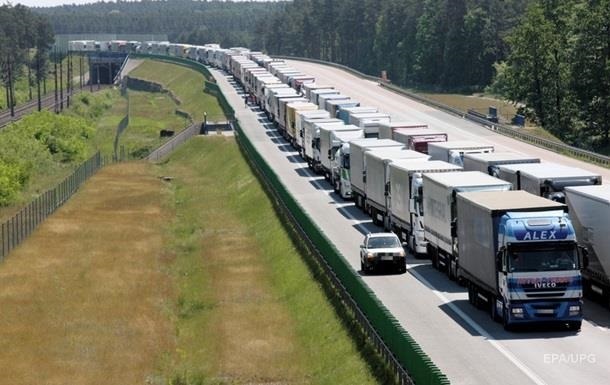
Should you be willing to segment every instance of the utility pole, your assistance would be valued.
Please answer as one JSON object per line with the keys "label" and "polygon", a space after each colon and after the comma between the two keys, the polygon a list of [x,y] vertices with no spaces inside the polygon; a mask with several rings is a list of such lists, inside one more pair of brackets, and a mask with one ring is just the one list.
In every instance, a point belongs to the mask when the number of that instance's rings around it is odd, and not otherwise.
{"label": "utility pole", "polygon": [[10,105],[10,109],[11,117],[15,116],[14,106],[15,108],[14,95],[13,82],[12,75],[12,71],[10,57],[9,55],[7,62],[8,66],[8,83],[9,81],[8,88],[8,93],[9,97],[7,101]]}
{"label": "utility pole", "polygon": [[64,104],[63,83],[63,56],[64,55],[60,54],[59,59],[60,70],[59,75],[60,99],[60,109],[62,112],[64,108]]}
{"label": "utility pole", "polygon": [[54,53],[54,76],[55,88],[54,92],[55,100],[55,113],[59,113],[59,103],[58,105],[59,100],[58,87],[59,89],[58,83],[57,62],[57,50],[55,50]]}
{"label": "utility pole", "polygon": [[36,73],[37,87],[38,107],[38,111],[41,111],[42,107],[41,102],[41,92],[40,65],[40,55],[37,51],[36,60],[37,69]]}
{"label": "utility pole", "polygon": [[71,55],[68,51],[67,60],[67,72],[66,93],[66,107],[69,108],[70,106],[71,82],[72,84],[71,63]]}

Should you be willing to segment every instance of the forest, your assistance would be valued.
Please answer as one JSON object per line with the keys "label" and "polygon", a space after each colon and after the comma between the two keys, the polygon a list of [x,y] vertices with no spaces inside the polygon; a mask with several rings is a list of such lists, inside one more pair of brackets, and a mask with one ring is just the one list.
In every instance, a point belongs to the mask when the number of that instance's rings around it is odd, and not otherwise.
{"label": "forest", "polygon": [[125,34],[167,34],[170,41],[194,44],[203,44],[211,42],[219,43],[223,46],[241,46],[252,47],[256,26],[267,22],[272,14],[283,7],[283,3],[269,2],[237,2],[176,0],[166,1],[144,0],[136,2],[119,1],[115,2],[104,2],[82,5],[70,5],[34,9],[40,14],[48,17],[56,34],[85,34],[102,33]]}
{"label": "forest", "polygon": [[56,33],[166,33],[171,41],[199,44],[217,42],[224,46],[244,46],[274,54],[310,57],[344,64],[373,75],[386,71],[390,80],[399,85],[443,92],[489,92],[511,100],[532,120],[569,144],[606,153],[610,152],[610,0],[299,0],[275,2],[238,2],[175,0],[170,1],[145,0],[140,2],[111,2],[35,9],[35,13],[47,17]]}
{"label": "forest", "polygon": [[391,81],[399,85],[442,91],[470,92],[486,90],[504,97],[519,105],[528,117],[568,143],[581,147],[605,152],[609,151],[610,111],[610,0],[317,0],[295,0],[276,12],[271,21],[257,26],[257,48],[276,54],[301,56],[337,62],[377,76],[385,69]]}
{"label": "forest", "polygon": [[36,85],[40,96],[40,84],[47,75],[48,57],[49,50],[54,41],[54,37],[52,29],[46,18],[34,13],[28,8],[19,4],[15,6],[5,5],[0,5],[0,80],[6,95],[6,106],[0,106],[2,108],[15,105],[14,85],[17,79],[27,76],[30,93],[33,86]]}

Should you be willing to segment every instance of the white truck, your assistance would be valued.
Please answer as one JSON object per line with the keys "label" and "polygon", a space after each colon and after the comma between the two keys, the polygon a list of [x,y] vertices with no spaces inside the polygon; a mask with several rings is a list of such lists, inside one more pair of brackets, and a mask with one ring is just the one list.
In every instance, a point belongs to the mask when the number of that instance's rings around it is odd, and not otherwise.
{"label": "white truck", "polygon": [[297,117],[301,117],[297,113],[301,111],[316,111],[318,110],[316,105],[312,103],[306,102],[294,102],[286,105],[286,131],[290,142],[294,148],[299,149],[297,144],[300,131],[297,131],[297,125],[296,123]]}
{"label": "white truck", "polygon": [[390,115],[383,113],[359,113],[355,114],[351,114],[349,119],[350,123],[360,127],[364,129],[365,137],[378,137],[379,127],[380,123],[389,123],[391,119]]}
{"label": "white truck", "polygon": [[356,107],[348,107],[340,109],[336,117],[342,120],[347,124],[350,124],[350,116],[354,114],[365,113],[374,113],[378,112],[377,107],[367,106],[360,106]]}
{"label": "white truck", "polygon": [[513,184],[515,190],[524,190],[536,195],[559,202],[565,203],[565,197],[564,188],[568,186],[577,186],[598,185],[602,183],[602,179],[601,175],[585,170],[579,168],[566,166],[558,164],[544,162],[542,163],[530,163],[501,165],[498,169],[498,177]]}
{"label": "white truck", "polygon": [[425,215],[424,234],[427,241],[427,252],[435,268],[446,272],[450,279],[456,279],[459,265],[457,252],[458,242],[456,228],[457,218],[456,199],[457,193],[475,191],[508,191],[513,187],[510,183],[477,171],[463,171],[465,172],[431,173],[423,173],[423,179],[424,211]]}
{"label": "white truck", "polygon": [[428,124],[420,122],[400,121],[394,121],[386,123],[381,123],[379,127],[379,139],[394,139],[394,131],[405,128],[412,129],[418,128],[419,129],[428,129]]}
{"label": "white truck", "polygon": [[492,176],[498,177],[499,166],[508,164],[541,163],[539,158],[513,152],[492,152],[494,153],[471,154],[464,154],[464,170],[469,171],[478,171],[486,173]]}
{"label": "white truck", "polygon": [[303,140],[302,153],[303,157],[306,161],[308,163],[309,167],[313,169],[314,163],[314,144],[319,138],[319,129],[314,125],[317,123],[339,123],[337,119],[327,118],[323,119],[315,118],[308,118],[303,121]]}
{"label": "white truck", "polygon": [[309,101],[317,105],[319,105],[319,96],[322,95],[337,95],[341,92],[333,88],[328,88],[330,89],[315,89],[310,91],[310,96]]}
{"label": "white truck", "polygon": [[390,148],[388,149],[373,150],[365,152],[365,176],[364,180],[366,200],[365,201],[365,210],[371,217],[374,224],[382,226],[386,229],[389,229],[389,215],[390,205],[389,184],[390,176],[389,167],[393,162],[402,160],[419,161],[427,161],[429,156],[415,151],[397,148]]}
{"label": "white truck", "polygon": [[340,94],[324,94],[318,95],[318,105],[320,109],[326,109],[325,107],[327,102],[330,101],[335,100],[339,101],[339,100],[343,101],[351,99],[350,98],[350,97],[344,94],[338,93]]}
{"label": "white truck", "polygon": [[610,226],[610,185],[597,185],[595,186],[565,187],[565,192],[571,220],[574,226],[579,244],[587,250],[588,266],[584,266],[582,273],[584,291],[586,295],[594,297],[601,297],[607,305],[610,305],[610,237],[608,233]]}
{"label": "white truck", "polygon": [[424,162],[408,161],[397,161],[390,164],[389,173],[390,227],[408,247],[416,257],[426,255],[427,251],[427,242],[424,235],[425,214],[423,210],[423,191],[422,186],[424,173],[447,172],[455,172],[462,171],[461,167],[446,162],[429,160]]}
{"label": "white truck", "polygon": [[335,192],[340,194],[341,198],[346,199],[351,198],[351,188],[349,180],[349,141],[365,138],[362,128],[354,131],[336,131],[332,133],[332,140],[333,146],[331,150],[332,155],[331,160],[331,183]]}
{"label": "white truck", "polygon": [[[326,172],[322,165],[322,159],[327,156],[322,156],[322,151],[329,151],[331,147],[322,149],[321,146],[321,130],[331,131],[335,129],[340,129],[345,126],[342,121],[338,120],[327,122],[314,122],[313,125],[316,133],[314,138],[312,142],[313,153],[312,168],[317,174],[325,174]],[[330,146],[330,142],[326,141],[326,146]]]}
{"label": "white truck", "polygon": [[428,143],[428,154],[431,156],[432,160],[441,160],[461,166],[463,166],[463,155],[470,153],[489,153],[494,152],[494,146],[489,144],[485,144],[473,141],[449,141],[445,142]]}
{"label": "white truck", "polygon": [[429,152],[428,147],[429,143],[447,142],[449,136],[443,131],[430,128],[413,128],[409,129],[401,128],[394,131],[394,140],[404,143],[408,148],[413,150],[428,154]]}
{"label": "white truck", "polygon": [[277,109],[274,113],[275,118],[279,132],[285,139],[289,140],[287,116],[288,116],[287,105],[291,103],[295,103],[299,102],[303,103],[307,103],[307,99],[303,98],[303,97],[299,95],[295,97],[293,96],[284,96],[277,99]]}
{"label": "white truck", "polygon": [[320,138],[319,143],[319,153],[320,158],[319,167],[325,178],[325,179],[330,181],[332,172],[332,168],[331,161],[333,157],[333,149],[335,136],[333,134],[344,131],[349,132],[356,132],[360,135],[362,134],[362,130],[356,126],[350,125],[346,125],[341,122],[338,124],[333,123],[327,124],[321,124],[319,127],[319,134]]}
{"label": "white truck", "polygon": [[358,107],[361,103],[356,100],[352,99],[348,99],[344,100],[327,100],[325,104],[324,109],[329,112],[332,117],[337,117],[340,110],[344,108],[354,107]]}
{"label": "white truck", "polygon": [[271,84],[267,85],[264,89],[264,94],[261,107],[265,113],[268,118],[273,122],[271,111],[273,108],[270,103],[273,96],[278,95],[284,95],[299,96],[296,92],[285,84]]}
{"label": "white truck", "polygon": [[[331,118],[327,111],[319,110],[315,110],[307,110],[303,111],[299,110],[295,111],[295,126],[296,142],[297,150],[302,151],[304,144],[304,121],[308,119],[312,120],[317,119],[326,119]],[[304,153],[300,155],[304,157]]]}
{"label": "white truck", "polygon": [[388,139],[383,139],[367,138],[365,139],[349,141],[349,168],[346,174],[349,175],[351,194],[357,207],[364,209],[366,195],[365,184],[366,167],[364,154],[368,151],[377,148],[404,148],[404,144]]}
{"label": "white truck", "polygon": [[306,83],[302,85],[301,90],[305,97],[311,101],[311,91],[318,89],[334,89],[334,86],[321,83],[313,82],[315,83]]}

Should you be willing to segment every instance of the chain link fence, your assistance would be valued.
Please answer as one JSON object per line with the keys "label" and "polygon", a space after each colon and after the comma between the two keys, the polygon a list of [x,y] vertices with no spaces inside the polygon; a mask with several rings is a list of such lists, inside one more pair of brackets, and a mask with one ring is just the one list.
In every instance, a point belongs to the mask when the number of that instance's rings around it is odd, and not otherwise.
{"label": "chain link fence", "polygon": [[78,189],[81,185],[107,163],[107,159],[98,152],[79,166],[74,172],[53,188],[43,193],[23,208],[11,218],[1,224],[0,235],[1,244],[0,253],[0,261],[3,261],[6,256],[16,247],[28,237],[46,218],[52,214],[66,202]]}

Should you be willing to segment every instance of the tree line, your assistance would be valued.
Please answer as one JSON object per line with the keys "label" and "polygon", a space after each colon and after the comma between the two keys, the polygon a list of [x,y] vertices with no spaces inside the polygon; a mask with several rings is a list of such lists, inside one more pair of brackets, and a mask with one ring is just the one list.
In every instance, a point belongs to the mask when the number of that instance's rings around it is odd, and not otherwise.
{"label": "tree line", "polygon": [[522,107],[523,113],[566,142],[583,148],[610,152],[610,0],[301,0],[294,1],[277,10],[270,22],[258,25],[256,42],[258,47],[271,53],[309,57],[341,63],[370,74],[378,75],[385,69],[391,81],[397,84],[444,91],[474,91],[486,89],[505,97]]}
{"label": "tree line", "polygon": [[386,70],[390,79],[397,84],[422,86],[444,90],[455,89],[460,90],[479,89],[489,84],[494,74],[493,64],[506,56],[507,47],[504,37],[517,23],[520,15],[525,9],[528,0],[294,0],[276,13],[270,22],[259,25],[257,43],[264,49],[272,53],[304,56],[342,63],[368,73],[379,75],[381,70]]}
{"label": "tree line", "polygon": [[80,5],[67,5],[45,8],[36,8],[35,11],[48,17],[57,34],[88,34],[103,33],[126,34],[167,34],[170,41],[195,44],[218,43],[224,46],[252,46],[255,28],[259,23],[265,23],[273,12],[283,4],[272,2],[240,2],[176,0],[168,1],[144,0],[136,2],[104,2]]}
{"label": "tree line", "polygon": [[28,8],[19,4],[15,6],[9,4],[0,6],[0,80],[5,87],[7,106],[13,109],[16,103],[14,85],[16,80],[27,75],[31,98],[31,87],[37,85],[39,98],[40,100],[40,84],[46,77],[47,71],[49,50],[54,40],[52,28],[45,18],[34,13]]}

